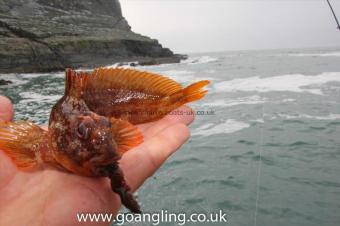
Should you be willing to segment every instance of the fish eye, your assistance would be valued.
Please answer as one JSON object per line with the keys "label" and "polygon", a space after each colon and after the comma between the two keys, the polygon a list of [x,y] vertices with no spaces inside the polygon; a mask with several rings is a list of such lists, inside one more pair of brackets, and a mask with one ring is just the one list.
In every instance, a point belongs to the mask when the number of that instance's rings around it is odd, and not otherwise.
{"label": "fish eye", "polygon": [[88,129],[84,123],[82,123],[78,126],[77,133],[78,137],[85,140],[89,138],[89,127]]}
{"label": "fish eye", "polygon": [[103,117],[102,116],[99,120],[100,125],[109,126],[111,125],[110,122],[107,118]]}

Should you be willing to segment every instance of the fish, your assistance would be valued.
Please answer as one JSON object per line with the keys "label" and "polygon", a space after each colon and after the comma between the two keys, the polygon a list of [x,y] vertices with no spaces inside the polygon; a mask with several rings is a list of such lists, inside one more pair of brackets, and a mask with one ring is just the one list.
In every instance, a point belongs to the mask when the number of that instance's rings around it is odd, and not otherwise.
{"label": "fish", "polygon": [[106,177],[110,179],[112,191],[118,194],[123,205],[134,213],[141,213],[141,209],[124,177],[123,172],[119,166],[119,161],[126,151],[133,149],[143,142],[143,136],[136,125],[141,123],[152,122],[160,119],[173,110],[187,103],[202,99],[208,92],[202,88],[209,84],[209,80],[203,80],[184,87],[175,81],[159,74],[123,68],[96,68],[92,72],[78,71],[71,69],[65,69],[65,93],[52,108],[47,131],[30,121],[5,122],[0,120],[0,147],[12,160],[19,170],[27,171],[42,170],[50,168],[87,177]]}

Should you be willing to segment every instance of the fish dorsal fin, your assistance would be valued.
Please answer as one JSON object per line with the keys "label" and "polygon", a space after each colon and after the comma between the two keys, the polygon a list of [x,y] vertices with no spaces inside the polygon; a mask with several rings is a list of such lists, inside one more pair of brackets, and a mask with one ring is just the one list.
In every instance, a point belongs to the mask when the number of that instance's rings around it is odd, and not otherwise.
{"label": "fish dorsal fin", "polygon": [[70,96],[80,97],[82,96],[85,85],[86,82],[89,75],[89,73],[85,72],[76,72],[75,70],[71,69],[66,69],[65,74],[66,74],[65,83],[65,95]]}
{"label": "fish dorsal fin", "polygon": [[132,148],[137,146],[143,142],[143,136],[137,127],[131,124],[128,121],[120,119],[112,118],[110,119],[112,126],[112,135],[114,140],[117,145],[118,150],[116,151],[120,154],[118,155],[123,155],[124,153]]}
{"label": "fish dorsal fin", "polygon": [[133,69],[115,68],[98,68],[93,71],[91,76],[87,79],[85,90],[97,90],[101,89],[120,90],[129,90],[141,92],[147,94],[162,96],[170,95],[182,89],[181,85],[173,80],[157,74],[148,72],[138,71]]}

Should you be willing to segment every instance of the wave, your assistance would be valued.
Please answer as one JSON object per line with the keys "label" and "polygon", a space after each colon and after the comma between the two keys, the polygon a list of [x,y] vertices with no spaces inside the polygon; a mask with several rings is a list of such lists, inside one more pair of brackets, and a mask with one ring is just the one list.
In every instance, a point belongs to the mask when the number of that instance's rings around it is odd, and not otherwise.
{"label": "wave", "polygon": [[218,99],[213,101],[207,102],[201,104],[202,106],[217,107],[231,107],[241,105],[252,105],[268,103],[280,104],[283,103],[294,102],[297,100],[290,98],[288,98],[280,100],[270,100],[267,98],[261,97],[257,95],[253,95],[253,96],[240,97],[240,98],[225,100],[227,99]]}
{"label": "wave", "polygon": [[23,99],[18,103],[38,102],[55,102],[61,98],[61,95],[43,95],[38,93],[32,92],[21,92],[20,95]]}
{"label": "wave", "polygon": [[259,104],[267,102],[268,99],[267,98],[263,98],[257,95],[253,95],[253,96],[242,97],[234,99],[227,100],[223,99],[218,99],[214,101],[208,102],[206,102],[200,105],[206,106],[219,107],[228,107],[240,105],[248,105]]}
{"label": "wave", "polygon": [[29,79],[41,77],[50,76],[56,77],[54,76],[61,77],[65,77],[65,72],[61,72],[57,73],[29,73],[21,74],[20,76],[24,79]]}
{"label": "wave", "polygon": [[305,114],[299,113],[295,115],[284,114],[280,113],[281,114],[277,114],[277,116],[290,120],[293,119],[308,119],[325,120],[339,120],[340,118],[340,114],[337,114],[331,113],[328,115],[320,116],[316,116]]}
{"label": "wave", "polygon": [[327,53],[294,53],[288,54],[288,56],[299,57],[340,57],[340,52],[329,52]]}
{"label": "wave", "polygon": [[219,61],[217,60],[219,59],[208,56],[201,56],[199,57],[189,57],[188,59],[184,60],[183,60],[179,63],[184,64],[203,64],[213,62]]}
{"label": "wave", "polygon": [[216,125],[215,125],[212,123],[208,123],[197,128],[192,132],[192,135],[197,135],[208,136],[216,134],[221,134],[223,133],[228,134],[236,132],[250,127],[250,124],[245,123],[243,122],[237,121],[233,119],[229,119],[224,122]]}
{"label": "wave", "polygon": [[186,70],[167,70],[165,71],[155,72],[168,77],[180,83],[192,83],[201,80],[207,80],[212,81],[216,79],[211,77],[205,76],[201,76],[199,77],[194,74],[197,73],[192,71]]}
{"label": "wave", "polygon": [[172,75],[176,76],[181,75],[191,75],[195,73],[193,71],[183,70],[166,70],[168,71],[163,71],[160,73],[167,75]]}
{"label": "wave", "polygon": [[208,178],[210,179],[203,179],[197,183],[198,185],[211,184],[219,184],[223,186],[236,188],[239,189],[243,189],[245,187],[243,183],[229,179],[214,179]]}
{"label": "wave", "polygon": [[[325,84],[329,82],[340,82],[340,72],[327,72],[315,76],[298,74],[278,75],[280,76],[266,77],[262,78],[257,76],[253,77],[243,78],[226,81],[215,83],[214,88],[216,92],[247,92],[251,91],[262,92],[285,91],[301,93],[305,92],[318,95],[323,95],[323,93],[320,86],[315,86]],[[309,87],[313,85],[314,87]]]}
{"label": "wave", "polygon": [[281,101],[282,103],[295,102],[296,100],[292,98],[287,98],[285,99],[284,99]]}
{"label": "wave", "polygon": [[264,123],[264,118],[256,118],[258,119],[249,120],[252,122],[260,123]]}
{"label": "wave", "polygon": [[8,87],[24,85],[30,82],[31,79],[42,77],[49,77],[49,76],[53,78],[64,78],[65,76],[65,72],[56,72],[54,73],[26,73],[16,74],[12,73],[8,74],[0,74],[0,79],[8,80],[12,82],[13,83],[6,86],[7,87]]}
{"label": "wave", "polygon": [[183,60],[182,60],[178,63],[168,63],[156,65],[139,65],[139,62],[137,61],[129,62],[117,63],[110,65],[105,66],[105,67],[112,68],[118,67],[125,68],[137,68],[141,69],[141,70],[146,68],[148,69],[170,67],[168,66],[179,64],[202,64],[214,62],[218,61],[218,59],[210,56],[204,55],[206,56],[189,56],[187,59]]}
{"label": "wave", "polygon": [[13,83],[11,83],[7,85],[6,86],[6,87],[10,87],[22,85],[26,84],[30,81],[26,80],[24,80],[21,78],[16,74],[0,74],[0,79],[1,79],[12,82]]}
{"label": "wave", "polygon": [[211,74],[217,73],[216,72],[216,70],[212,69],[208,69],[204,71],[204,73]]}
{"label": "wave", "polygon": [[195,78],[194,73],[194,72],[186,70],[166,70],[168,71],[163,71],[159,72],[159,73],[172,79],[180,83],[184,83],[186,82],[198,80],[198,78]]}

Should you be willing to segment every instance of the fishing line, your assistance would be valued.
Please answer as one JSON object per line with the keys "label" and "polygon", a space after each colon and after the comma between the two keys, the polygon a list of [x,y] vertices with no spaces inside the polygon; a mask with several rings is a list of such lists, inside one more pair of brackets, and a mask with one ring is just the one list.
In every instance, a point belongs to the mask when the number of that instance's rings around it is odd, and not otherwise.
{"label": "fishing line", "polygon": [[331,10],[333,15],[338,27],[337,27],[340,31],[340,25],[337,17],[331,4],[329,0],[327,0],[327,2]]}
{"label": "fishing line", "polygon": [[254,220],[254,226],[257,226],[257,219],[258,205],[260,194],[260,188],[259,190],[260,184],[261,172],[262,160],[263,142],[263,129],[265,121],[264,120],[264,104],[262,104],[262,123],[260,131],[260,139],[259,156],[259,161],[257,171],[256,193],[255,209]]}

